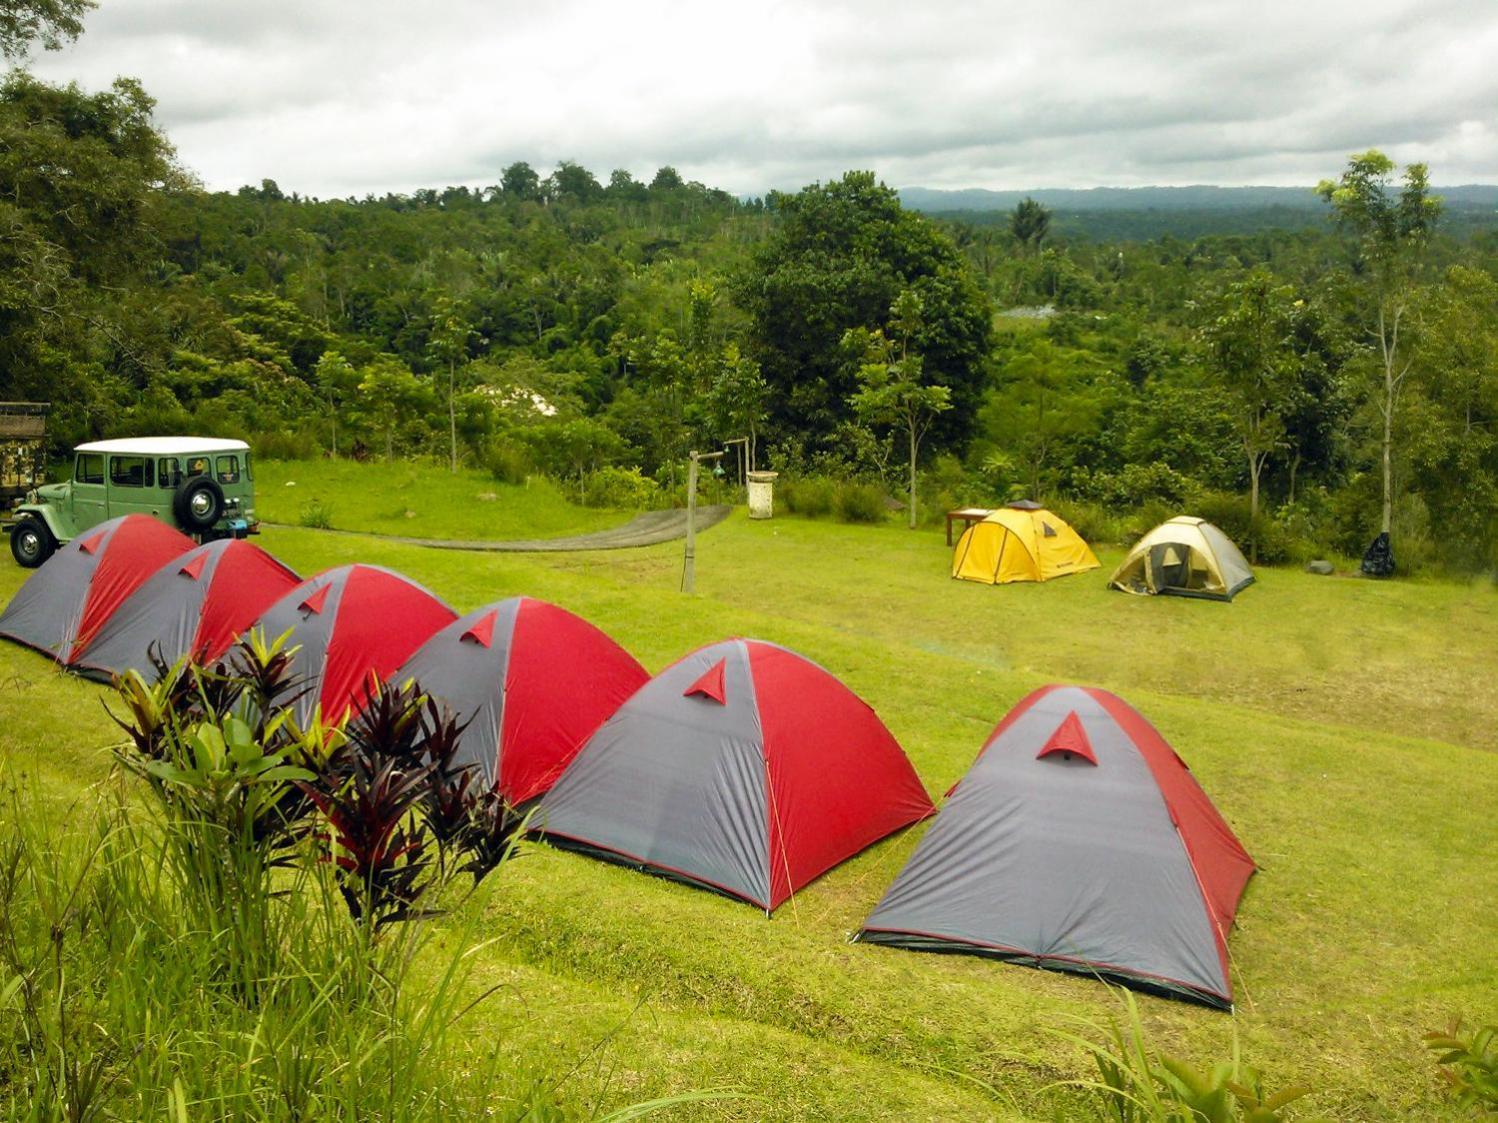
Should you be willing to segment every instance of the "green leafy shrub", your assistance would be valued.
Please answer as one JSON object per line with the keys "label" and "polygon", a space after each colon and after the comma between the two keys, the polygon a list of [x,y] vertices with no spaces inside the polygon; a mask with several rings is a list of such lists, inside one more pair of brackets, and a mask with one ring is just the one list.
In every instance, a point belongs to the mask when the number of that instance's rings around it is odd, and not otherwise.
{"label": "green leafy shrub", "polygon": [[[655,481],[644,475],[638,467],[627,468],[606,466],[588,474],[583,488],[584,502],[586,506],[630,510],[652,510],[662,505],[662,491]],[[703,499],[701,486],[699,484],[699,500]]]}
{"label": "green leafy shrub", "polygon": [[844,481],[837,486],[835,494],[835,507],[839,520],[851,523],[873,524],[883,522],[888,515],[887,496],[884,488],[875,484],[859,481]]}
{"label": "green leafy shrub", "polygon": [[1091,545],[1109,544],[1114,545],[1131,544],[1131,540],[1125,530],[1126,520],[1096,502],[1073,499],[1056,499],[1049,507],[1069,523],[1083,539]]}
{"label": "green leafy shrub", "polygon": [[1127,1019],[1122,1025],[1115,1019],[1104,1025],[1083,1023],[1093,1033],[1089,1036],[1062,1034],[1082,1047],[1097,1069],[1097,1079],[1072,1082],[1088,1094],[1094,1118],[1111,1123],[1285,1123],[1292,1118],[1288,1107],[1311,1093],[1311,1088],[1294,1086],[1270,1093],[1260,1072],[1240,1058],[1236,1037],[1232,1057],[1203,1070],[1183,1060],[1160,1053],[1148,1042],[1133,994],[1123,993]]}
{"label": "green leafy shrub", "polygon": [[[295,650],[250,640],[217,667],[156,667],[160,682],[132,673],[121,683],[116,719],[128,735],[117,780],[72,807],[65,822],[25,799],[0,774],[0,1117],[41,1121],[159,1118],[415,1120],[439,1114],[517,1122],[580,1118],[559,1093],[577,1074],[533,1070],[506,1049],[472,1047],[469,1013],[505,992],[474,979],[482,906],[441,932],[419,922],[446,899],[440,890],[459,873],[480,879],[509,854],[515,820],[452,761],[456,725],[415,688],[383,688],[348,731],[315,723],[299,731],[285,708],[302,687],[293,669]],[[630,1106],[603,1118],[622,1121],[677,1104],[739,1097],[703,1090]]]}
{"label": "green leafy shrub", "polygon": [[1179,510],[1191,502],[1199,489],[1193,480],[1162,462],[1130,463],[1116,473],[1102,472],[1091,474],[1079,471],[1073,483],[1074,490],[1083,498],[1091,499],[1113,509],[1132,508],[1153,502]]}
{"label": "green leafy shrub", "polygon": [[836,502],[838,487],[834,481],[821,476],[804,476],[777,481],[777,488],[787,510],[792,513],[812,518],[824,518],[832,513]]}
{"label": "green leafy shrub", "polygon": [[527,449],[521,444],[496,440],[485,449],[482,466],[499,482],[509,484],[524,484],[533,470],[533,464]]}
{"label": "green leafy shrub", "polygon": [[1461,1020],[1456,1020],[1444,1031],[1425,1035],[1424,1040],[1427,1047],[1435,1052],[1441,1075],[1460,1103],[1477,1110],[1492,1118],[1498,1118],[1498,1023],[1482,1025],[1469,1034],[1465,1034]]}
{"label": "green leafy shrub", "polygon": [[1249,501],[1246,497],[1217,492],[1208,492],[1199,496],[1190,512],[1216,525],[1235,542],[1246,556],[1268,564],[1283,562],[1291,556],[1291,541],[1283,526],[1261,509],[1257,519],[1251,515]]}
{"label": "green leafy shrub", "polygon": [[303,430],[295,432],[270,431],[251,434],[248,439],[254,457],[261,459],[288,460],[306,460],[318,458],[322,452],[320,445],[310,431]]}
{"label": "green leafy shrub", "polygon": [[1124,515],[1122,526],[1124,542],[1131,544],[1150,530],[1174,516],[1186,513],[1178,506],[1157,499],[1148,501]]}
{"label": "green leafy shrub", "polygon": [[318,498],[313,498],[302,504],[298,517],[298,524],[303,527],[314,529],[332,529],[332,507]]}

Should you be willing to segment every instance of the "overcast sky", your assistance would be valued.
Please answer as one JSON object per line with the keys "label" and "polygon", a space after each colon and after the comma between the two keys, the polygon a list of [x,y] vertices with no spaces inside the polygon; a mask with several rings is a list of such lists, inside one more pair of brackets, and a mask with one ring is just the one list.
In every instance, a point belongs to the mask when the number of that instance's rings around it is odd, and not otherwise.
{"label": "overcast sky", "polygon": [[1438,185],[1498,180],[1498,0],[915,0],[756,2],[635,0],[100,0],[78,45],[33,60],[39,75],[99,88],[121,73],[142,79],[183,162],[214,190],[274,178],[284,190],[326,197],[458,184],[492,185],[506,164],[525,159],[544,175],[562,158],[583,163],[602,179],[619,166],[645,178],[667,163],[691,178],[741,194],[791,188],[866,167],[894,186],[1021,188],[1159,184],[1308,184],[1337,173],[1349,153],[1376,145],[1401,161],[1425,160]]}

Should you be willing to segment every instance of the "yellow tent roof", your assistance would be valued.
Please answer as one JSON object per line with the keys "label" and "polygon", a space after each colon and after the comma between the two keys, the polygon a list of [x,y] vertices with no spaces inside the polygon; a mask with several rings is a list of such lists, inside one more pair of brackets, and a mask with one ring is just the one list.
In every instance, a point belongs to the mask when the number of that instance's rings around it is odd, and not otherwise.
{"label": "yellow tent roof", "polygon": [[1098,561],[1084,540],[1060,517],[1043,508],[1025,509],[1005,506],[964,531],[953,552],[952,577],[994,584],[1027,581],[1042,581],[1099,567]]}

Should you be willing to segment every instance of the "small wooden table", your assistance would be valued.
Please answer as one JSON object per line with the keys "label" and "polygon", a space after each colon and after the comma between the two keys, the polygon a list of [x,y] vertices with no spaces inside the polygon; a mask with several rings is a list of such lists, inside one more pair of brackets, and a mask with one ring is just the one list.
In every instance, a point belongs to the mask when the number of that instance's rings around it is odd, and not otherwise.
{"label": "small wooden table", "polygon": [[993,509],[969,508],[946,511],[946,543],[949,547],[953,546],[953,523],[959,521],[964,524],[964,531],[973,524],[981,521],[993,513]]}

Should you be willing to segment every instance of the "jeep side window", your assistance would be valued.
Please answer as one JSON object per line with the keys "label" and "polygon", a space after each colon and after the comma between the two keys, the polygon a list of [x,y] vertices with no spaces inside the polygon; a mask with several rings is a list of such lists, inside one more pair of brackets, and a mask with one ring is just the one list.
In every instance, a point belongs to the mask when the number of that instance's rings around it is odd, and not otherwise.
{"label": "jeep side window", "polygon": [[110,460],[110,481],[113,486],[137,488],[153,486],[154,478],[152,461],[144,457],[126,456],[112,456]]}
{"label": "jeep side window", "polygon": [[75,481],[79,483],[92,484],[104,484],[104,456],[100,454],[78,454],[75,471]]}
{"label": "jeep side window", "polygon": [[158,461],[158,472],[159,486],[163,488],[174,489],[180,484],[182,477],[181,467],[176,457],[162,458]]}
{"label": "jeep side window", "polygon": [[218,482],[222,484],[233,484],[239,481],[239,469],[237,457],[230,455],[218,457],[216,463]]}
{"label": "jeep side window", "polygon": [[206,457],[194,457],[187,460],[186,473],[184,473],[188,476],[208,475],[209,471],[209,459]]}

